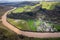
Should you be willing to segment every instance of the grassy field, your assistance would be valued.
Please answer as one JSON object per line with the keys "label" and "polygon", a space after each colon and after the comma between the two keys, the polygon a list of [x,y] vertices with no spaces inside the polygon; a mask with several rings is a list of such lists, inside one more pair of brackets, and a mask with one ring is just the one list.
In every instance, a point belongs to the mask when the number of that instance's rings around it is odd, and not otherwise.
{"label": "grassy field", "polygon": [[[60,3],[58,2],[39,2],[41,3],[34,5],[36,6],[29,6],[27,5],[23,7],[20,7],[13,11],[11,12],[16,13],[27,12],[33,11],[33,10],[35,7],[40,6],[44,9],[51,10],[52,10],[56,7],[54,6],[58,4],[60,5]],[[42,5],[43,6],[41,6],[41,5]]]}
{"label": "grassy field", "polygon": [[[43,23],[38,20],[35,21],[30,19],[26,21],[27,20],[17,20],[8,18],[7,21],[16,27],[22,30],[33,31],[37,31],[38,24],[39,26],[41,23]],[[36,21],[36,26],[35,24]]]}
{"label": "grassy field", "polygon": [[56,29],[60,31],[60,25],[58,24],[54,24],[54,26]]}
{"label": "grassy field", "polygon": [[31,20],[31,19],[27,21],[27,24],[30,26],[27,26],[31,29],[29,30],[36,31],[36,26],[34,26],[34,20]]}
{"label": "grassy field", "polygon": [[55,4],[56,5],[59,3],[57,2],[41,2],[42,6],[42,8],[49,10],[51,10],[55,8]]}
{"label": "grassy field", "polygon": [[[31,20],[26,21],[22,20],[17,21],[14,19],[12,19],[8,18],[7,21],[18,28],[22,30],[33,31],[37,31],[38,24],[39,25],[42,23],[44,23],[38,20],[37,21]],[[59,32],[60,30],[60,25],[58,24],[54,24],[54,26]],[[34,22],[36,22],[36,25],[34,25]]]}
{"label": "grassy field", "polygon": [[31,10],[35,7],[33,6],[29,6],[27,5],[23,7],[19,7],[11,12],[15,13],[19,13],[24,12],[28,12],[33,11]]}
{"label": "grassy field", "polygon": [[20,29],[23,30],[35,31],[36,31],[36,27],[33,26],[34,21],[32,20],[25,21],[23,20],[16,21],[16,20],[8,18],[8,20],[7,18],[8,22]]}
{"label": "grassy field", "polygon": [[20,7],[20,8],[15,9],[13,12],[14,13],[19,13],[24,11],[24,9]]}

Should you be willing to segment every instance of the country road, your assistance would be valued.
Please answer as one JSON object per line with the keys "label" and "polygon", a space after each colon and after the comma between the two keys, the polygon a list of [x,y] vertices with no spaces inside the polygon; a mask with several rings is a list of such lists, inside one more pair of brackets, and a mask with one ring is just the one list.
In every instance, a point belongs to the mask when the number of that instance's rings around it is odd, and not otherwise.
{"label": "country road", "polygon": [[60,32],[56,33],[58,32],[54,33],[42,33],[32,32],[22,31],[12,25],[8,23],[6,19],[7,19],[6,15],[11,11],[17,8],[14,8],[14,9],[7,11],[2,17],[2,21],[3,25],[4,25],[9,29],[20,35],[22,35],[30,37],[43,38],[49,38],[60,37]]}
{"label": "country road", "polygon": [[6,21],[7,17],[6,18],[7,13],[8,13],[13,10],[17,8],[14,8],[14,9],[7,11],[2,17],[2,21],[3,25],[4,25],[11,30],[18,34],[22,33],[20,32],[21,31],[11,25]]}

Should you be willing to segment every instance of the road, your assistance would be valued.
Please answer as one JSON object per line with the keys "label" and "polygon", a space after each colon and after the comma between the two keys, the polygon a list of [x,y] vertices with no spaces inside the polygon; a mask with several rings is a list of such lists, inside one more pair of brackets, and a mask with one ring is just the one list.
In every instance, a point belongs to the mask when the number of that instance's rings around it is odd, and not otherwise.
{"label": "road", "polygon": [[6,15],[13,10],[17,8],[14,8],[14,9],[7,11],[2,17],[2,21],[3,25],[4,25],[9,29],[20,35],[22,35],[30,37],[43,38],[49,38],[60,37],[60,32],[56,33],[58,32],[54,33],[42,33],[32,32],[22,31],[12,25],[8,23],[6,19],[7,19]]}

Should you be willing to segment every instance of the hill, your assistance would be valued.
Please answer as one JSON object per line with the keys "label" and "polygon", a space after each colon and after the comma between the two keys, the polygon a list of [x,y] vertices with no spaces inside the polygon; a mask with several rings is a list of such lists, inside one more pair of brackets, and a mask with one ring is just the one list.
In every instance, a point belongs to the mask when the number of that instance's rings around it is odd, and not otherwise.
{"label": "hill", "polygon": [[[60,25],[59,26],[60,22],[60,19],[59,21],[60,17],[59,18],[60,14],[59,15],[60,8],[59,4],[60,5],[58,2],[40,2],[40,3],[33,6],[29,6],[27,5],[24,7],[20,7],[12,11],[11,14],[9,14],[7,15],[8,19],[9,22],[14,25],[18,28],[22,30],[35,31],[48,31],[49,32],[60,31],[60,27],[59,29]],[[18,24],[18,22],[19,22],[19,23]],[[20,25],[19,26],[19,24],[20,24]],[[58,26],[58,27],[57,28],[57,26]]]}

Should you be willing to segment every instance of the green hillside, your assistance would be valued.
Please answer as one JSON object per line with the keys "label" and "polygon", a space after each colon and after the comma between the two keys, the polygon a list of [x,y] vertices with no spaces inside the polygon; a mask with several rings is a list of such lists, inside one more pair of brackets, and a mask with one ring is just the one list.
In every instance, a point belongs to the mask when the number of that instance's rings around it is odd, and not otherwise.
{"label": "green hillside", "polygon": [[[55,8],[56,6],[59,6],[60,4],[59,2],[40,2],[40,3],[33,6],[28,6],[28,5],[26,5],[24,7],[19,7],[12,11],[12,13],[6,16],[8,16],[8,19],[6,20],[11,23],[13,25],[22,30],[28,30],[28,31],[47,31],[46,29],[48,29],[48,28],[53,31],[54,30],[54,31],[57,31],[58,30],[59,31],[60,30],[60,25],[59,24],[56,24],[56,25],[54,23],[53,24],[51,20],[53,20],[53,19],[55,20],[54,18],[57,18],[58,21],[59,21],[58,18],[59,18],[59,16],[58,17],[56,16],[54,17],[54,15],[53,12],[56,13]],[[46,12],[44,12],[45,10]],[[44,15],[43,13],[45,13]],[[40,8],[42,8],[40,9]],[[53,15],[51,16],[51,15]],[[44,19],[46,19],[44,20]],[[52,19],[50,20],[50,19]],[[47,12],[47,13],[46,12]],[[59,14],[59,13],[58,13]],[[55,15],[56,15],[56,14]],[[49,15],[50,15],[50,16]],[[58,26],[57,25],[58,25]],[[51,28],[51,29],[50,28]]]}
{"label": "green hillside", "polygon": [[34,9],[38,6],[39,6],[43,9],[52,10],[56,7],[54,6],[58,4],[58,2],[40,2],[40,3],[33,6],[29,6],[27,5],[23,7],[19,7],[15,10],[11,12],[16,13],[27,12],[33,11],[33,9]]}

